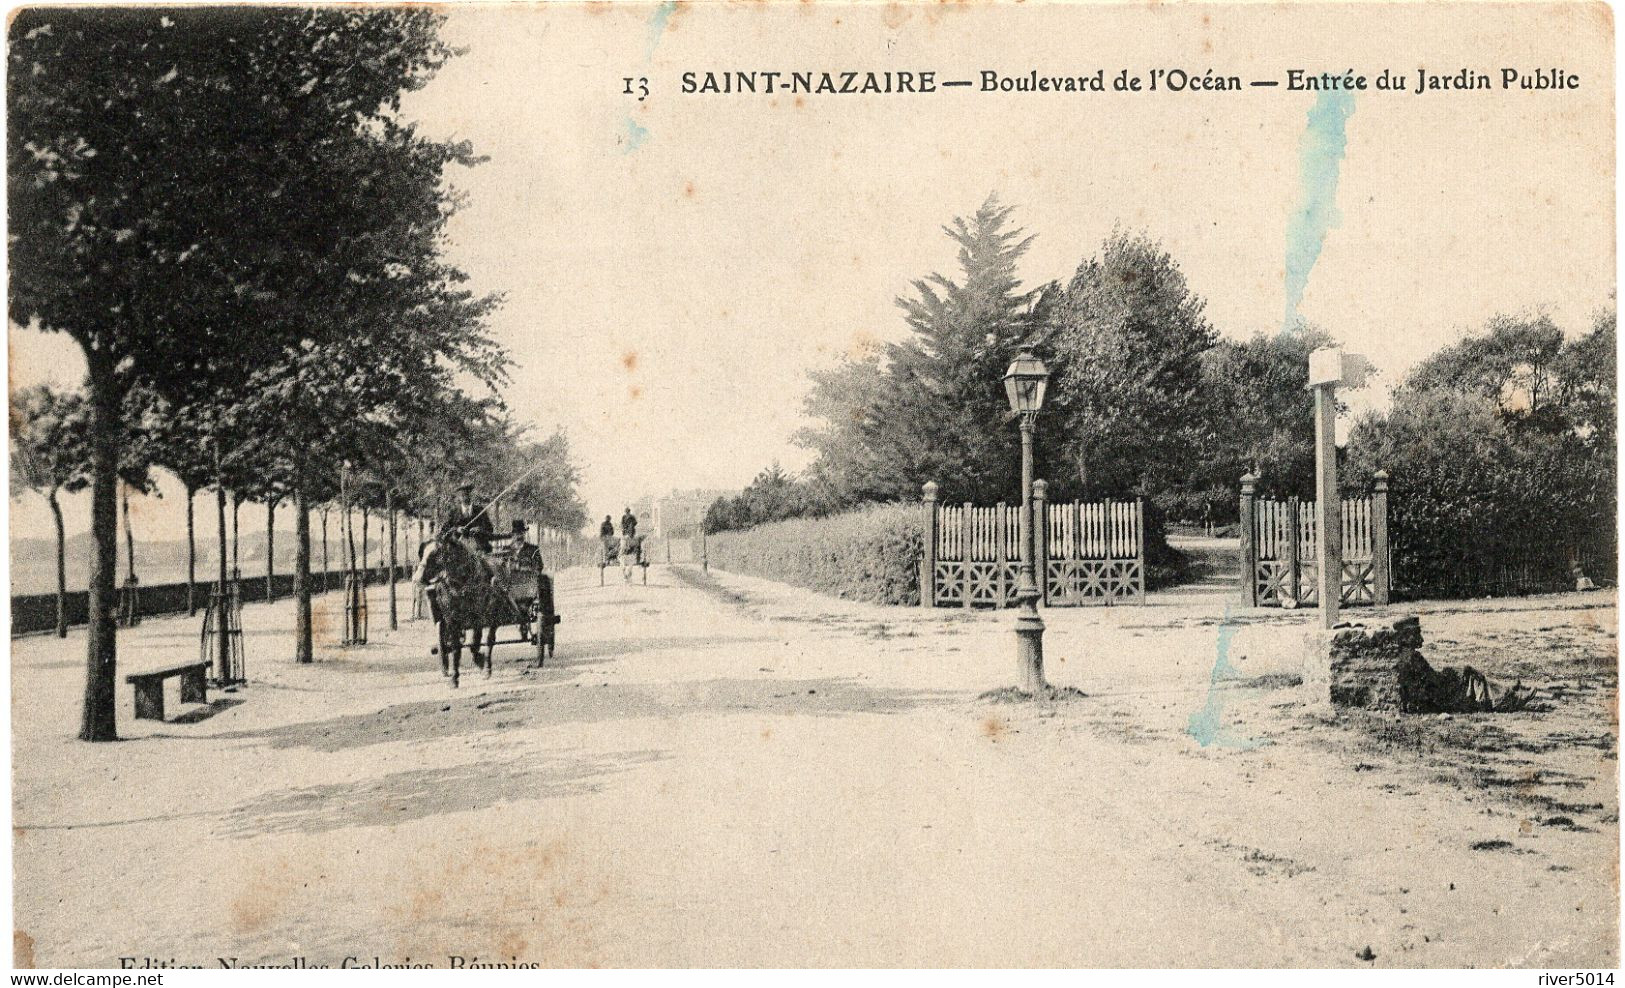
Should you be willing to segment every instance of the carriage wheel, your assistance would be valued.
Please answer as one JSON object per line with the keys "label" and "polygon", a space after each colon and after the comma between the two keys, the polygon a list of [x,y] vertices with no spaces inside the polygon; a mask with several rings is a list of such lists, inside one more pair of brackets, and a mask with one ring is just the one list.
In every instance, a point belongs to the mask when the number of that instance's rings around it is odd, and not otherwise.
{"label": "carriage wheel", "polygon": [[551,616],[553,608],[552,581],[546,574],[538,571],[536,593],[532,609],[534,615],[536,658],[536,668],[543,668],[552,633]]}
{"label": "carriage wheel", "polygon": [[536,634],[530,639],[536,646],[536,668],[541,668],[541,664],[548,658],[548,639],[549,635],[548,618],[545,614],[541,613],[541,601],[537,600],[536,605]]}

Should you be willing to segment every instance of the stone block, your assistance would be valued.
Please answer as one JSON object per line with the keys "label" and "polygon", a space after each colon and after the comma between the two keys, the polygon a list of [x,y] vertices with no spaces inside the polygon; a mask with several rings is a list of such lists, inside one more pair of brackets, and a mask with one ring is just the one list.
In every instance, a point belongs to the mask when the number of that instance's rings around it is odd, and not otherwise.
{"label": "stone block", "polygon": [[1419,619],[1413,615],[1379,623],[1361,624],[1335,629],[1330,646],[1330,700],[1335,705],[1397,712],[1401,706],[1399,669],[1403,662],[1418,652],[1423,643]]}
{"label": "stone block", "polygon": [[1395,712],[1401,709],[1400,666],[1409,658],[1417,654],[1423,643],[1419,619],[1413,615],[1389,620],[1342,624],[1331,630],[1313,630],[1305,636],[1303,670],[1304,688],[1313,702]]}

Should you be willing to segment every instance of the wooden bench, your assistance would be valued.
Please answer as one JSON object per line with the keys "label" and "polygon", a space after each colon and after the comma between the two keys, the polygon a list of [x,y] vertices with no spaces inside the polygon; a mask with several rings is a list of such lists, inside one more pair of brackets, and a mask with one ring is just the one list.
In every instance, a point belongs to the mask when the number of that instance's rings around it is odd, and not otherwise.
{"label": "wooden bench", "polygon": [[164,721],[164,680],[178,675],[181,679],[181,703],[207,703],[206,693],[208,662],[191,662],[143,672],[130,674],[125,677],[126,682],[132,684],[135,690],[135,718]]}

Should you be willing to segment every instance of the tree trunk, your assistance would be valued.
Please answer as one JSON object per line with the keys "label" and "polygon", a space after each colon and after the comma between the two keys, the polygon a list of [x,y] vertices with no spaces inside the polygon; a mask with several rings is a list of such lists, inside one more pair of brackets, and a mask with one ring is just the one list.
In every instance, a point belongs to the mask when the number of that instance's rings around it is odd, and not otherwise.
{"label": "tree trunk", "polygon": [[239,511],[242,500],[234,492],[232,498],[231,525],[231,567],[233,579],[240,579],[241,575],[240,561],[239,518]]}
{"label": "tree trunk", "polygon": [[349,505],[347,501],[344,505],[343,527],[347,548],[347,572],[354,574],[356,570],[357,558],[353,526],[353,516]]}
{"label": "tree trunk", "polygon": [[391,631],[398,629],[398,620],[396,596],[397,572],[397,534],[396,516],[392,492],[386,492],[386,507],[388,514],[388,523],[389,541],[388,554],[389,618]]}
{"label": "tree trunk", "polygon": [[321,511],[322,527],[322,593],[328,592],[328,574],[330,568],[328,542],[328,527],[329,509],[324,506]]}
{"label": "tree trunk", "polygon": [[296,555],[293,581],[296,604],[296,663],[307,664],[313,661],[313,621],[310,565],[311,553],[310,511],[302,486],[294,491],[294,506],[296,525]]}
{"label": "tree trunk", "polygon": [[133,535],[130,516],[129,497],[129,483],[121,482],[121,493],[123,524],[126,546],[127,577],[132,582],[135,578]]}
{"label": "tree trunk", "polygon": [[229,577],[228,570],[228,542],[226,522],[227,518],[226,506],[227,496],[224,486],[217,480],[216,491],[218,558],[218,582],[217,593],[225,594]]}
{"label": "tree trunk", "polygon": [[57,584],[56,607],[56,629],[59,639],[67,636],[68,624],[66,607],[67,591],[65,565],[65,528],[56,488],[52,488],[47,497],[54,518],[56,535],[56,562]]}
{"label": "tree trunk", "polygon": [[122,429],[120,401],[109,356],[105,351],[86,347],[91,410],[90,431],[92,490],[92,530],[94,547],[90,569],[86,681],[79,739],[94,742],[117,740],[115,691],[116,669],[116,592],[118,450]]}
{"label": "tree trunk", "polygon": [[274,600],[274,522],[275,510],[277,502],[275,498],[267,498],[267,532],[266,549],[267,553],[266,570],[266,593],[265,598],[267,602]]}
{"label": "tree trunk", "polygon": [[367,573],[368,569],[368,527],[370,522],[368,509],[364,506],[361,513],[361,565],[363,586],[368,585]]}
{"label": "tree trunk", "polygon": [[186,507],[187,539],[188,548],[187,563],[187,607],[189,616],[194,616],[197,610],[195,596],[196,568],[195,519],[194,501],[196,490],[193,486],[187,486],[186,491],[187,502]]}

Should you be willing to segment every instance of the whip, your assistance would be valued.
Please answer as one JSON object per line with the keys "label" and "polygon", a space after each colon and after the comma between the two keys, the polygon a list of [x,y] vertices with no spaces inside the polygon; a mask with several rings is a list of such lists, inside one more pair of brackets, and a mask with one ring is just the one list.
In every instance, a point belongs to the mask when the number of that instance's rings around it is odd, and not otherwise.
{"label": "whip", "polygon": [[546,465],[545,460],[537,463],[520,475],[494,497],[484,506],[470,517],[469,521],[484,515],[504,497],[522,482]]}

